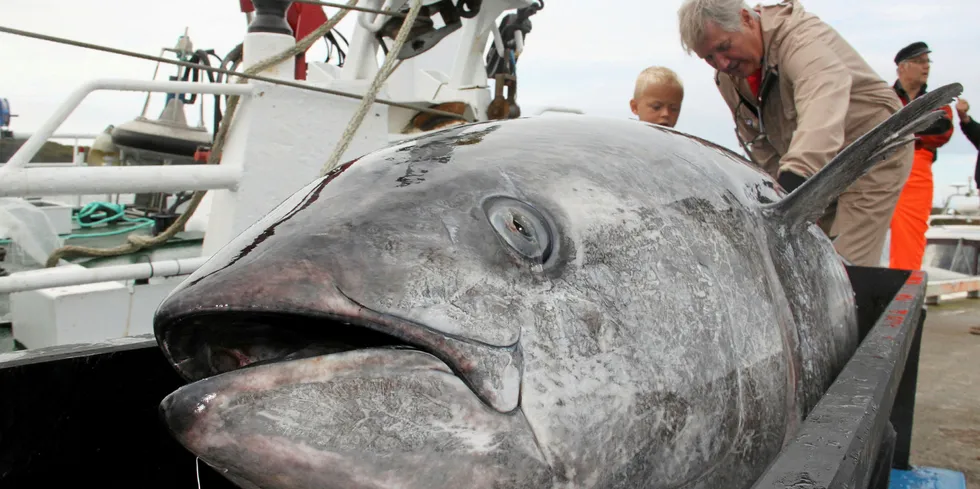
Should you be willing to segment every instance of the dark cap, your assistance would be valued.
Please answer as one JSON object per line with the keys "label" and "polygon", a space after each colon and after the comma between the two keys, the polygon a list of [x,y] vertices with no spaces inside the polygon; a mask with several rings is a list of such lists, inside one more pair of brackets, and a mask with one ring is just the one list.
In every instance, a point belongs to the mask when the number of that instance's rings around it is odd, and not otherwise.
{"label": "dark cap", "polygon": [[931,52],[926,43],[922,42],[915,42],[901,49],[896,55],[894,59],[895,64],[897,65],[906,60]]}

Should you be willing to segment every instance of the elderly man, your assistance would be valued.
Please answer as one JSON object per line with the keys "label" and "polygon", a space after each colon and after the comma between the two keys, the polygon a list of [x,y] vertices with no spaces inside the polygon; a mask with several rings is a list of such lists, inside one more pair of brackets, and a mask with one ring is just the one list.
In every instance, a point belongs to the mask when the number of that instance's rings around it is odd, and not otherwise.
{"label": "elderly man", "polygon": [[[928,229],[928,220],[932,210],[934,187],[932,165],[936,160],[938,149],[949,141],[953,133],[953,110],[948,106],[944,106],[944,117],[917,134],[912,168],[897,205],[892,219],[889,256],[891,268],[911,270],[920,270],[927,241],[925,235]],[[931,51],[925,42],[915,42],[899,50],[894,59],[896,65],[897,79],[893,87],[904,105],[911,101],[926,93],[931,62],[929,55]]]}
{"label": "elderly man", "polygon": [[[736,134],[749,157],[777,180],[785,190],[792,191],[832,160],[841,150],[903,107],[894,91],[837,32],[794,0],[751,9],[741,0],[685,0],[678,12],[682,45],[689,55],[692,50],[716,70],[715,81],[735,120]],[[820,225],[833,240],[839,254],[854,265],[878,266],[892,215],[912,164],[913,147],[906,144],[843,192],[835,207],[827,210]]]}

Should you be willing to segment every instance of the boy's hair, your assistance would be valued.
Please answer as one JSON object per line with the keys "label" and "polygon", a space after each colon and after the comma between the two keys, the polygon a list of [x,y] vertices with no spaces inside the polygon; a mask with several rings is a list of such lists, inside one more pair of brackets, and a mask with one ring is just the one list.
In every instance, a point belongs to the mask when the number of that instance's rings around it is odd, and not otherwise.
{"label": "boy's hair", "polygon": [[658,84],[672,84],[683,91],[683,85],[680,80],[678,75],[672,70],[666,67],[660,66],[652,66],[641,71],[636,80],[634,92],[634,99],[638,99],[649,85]]}

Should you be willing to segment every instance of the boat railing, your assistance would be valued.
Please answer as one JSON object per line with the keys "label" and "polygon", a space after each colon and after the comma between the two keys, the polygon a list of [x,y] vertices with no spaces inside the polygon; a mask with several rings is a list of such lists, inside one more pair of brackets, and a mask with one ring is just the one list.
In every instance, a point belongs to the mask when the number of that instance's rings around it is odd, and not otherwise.
{"label": "boat railing", "polygon": [[255,87],[250,84],[208,84],[189,82],[132,80],[126,79],[97,79],[84,84],[71,93],[46,121],[41,125],[0,170],[0,197],[24,197],[34,195],[67,195],[148,192],[174,192],[192,190],[235,189],[240,179],[240,169],[222,165],[126,166],[92,167],[78,166],[74,168],[39,166],[31,168],[27,166],[46,142],[90,93],[100,90],[231,95],[250,98]]}
{"label": "boat railing", "polygon": [[[54,112],[27,140],[0,170],[0,197],[16,197],[105,195],[150,192],[176,192],[223,189],[237,190],[243,171],[238,165],[85,166],[78,162],[58,164],[29,164],[48,139],[66,135],[54,133],[88,95],[98,90],[235,95],[250,99],[255,88],[254,84],[206,84],[190,82],[134,80],[126,79],[98,79],[83,84],[70,94]],[[144,267],[127,265],[88,270],[66,267],[21,272],[0,278],[0,293],[13,293],[48,287],[116,280],[136,279],[168,275],[168,270],[180,275],[192,272],[202,263],[203,258],[180,263],[176,260]],[[79,139],[96,135],[68,134]]]}

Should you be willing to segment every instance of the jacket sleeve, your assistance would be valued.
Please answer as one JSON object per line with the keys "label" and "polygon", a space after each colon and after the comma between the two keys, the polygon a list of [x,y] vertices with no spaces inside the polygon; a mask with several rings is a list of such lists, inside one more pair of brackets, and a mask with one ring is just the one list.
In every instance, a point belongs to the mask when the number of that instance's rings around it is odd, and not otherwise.
{"label": "jacket sleeve", "polygon": [[952,109],[947,105],[939,109],[945,112],[946,117],[937,121],[921,132],[916,135],[921,141],[921,145],[931,150],[935,150],[946,144],[951,139],[954,128],[952,123],[953,115]]}
{"label": "jacket sleeve", "polygon": [[980,123],[979,123],[971,117],[969,122],[965,123],[961,121],[960,126],[961,130],[971,143],[980,151]]}
{"label": "jacket sleeve", "polygon": [[851,77],[849,71],[836,54],[826,45],[816,40],[803,38],[805,33],[789,35],[783,42],[785,52],[780,56],[782,60],[780,76],[787,78],[794,88],[794,100],[797,119],[797,126],[787,151],[780,161],[780,172],[790,171],[808,178],[821,169],[834,158],[842,148],[845,140],[845,123],[850,101]]}

